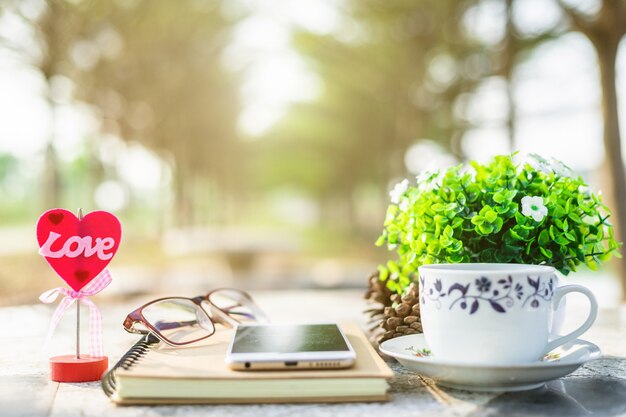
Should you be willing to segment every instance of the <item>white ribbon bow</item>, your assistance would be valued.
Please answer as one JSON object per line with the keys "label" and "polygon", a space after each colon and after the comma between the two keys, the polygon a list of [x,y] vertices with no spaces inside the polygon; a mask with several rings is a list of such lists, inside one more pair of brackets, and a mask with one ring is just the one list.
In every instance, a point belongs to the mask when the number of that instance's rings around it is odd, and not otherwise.
{"label": "white ribbon bow", "polygon": [[42,293],[39,298],[41,302],[48,304],[53,303],[59,295],[63,295],[63,298],[56,309],[52,317],[45,343],[47,345],[51,338],[60,320],[67,309],[76,301],[81,302],[89,307],[90,314],[89,325],[90,355],[95,358],[103,357],[102,338],[102,324],[101,315],[97,307],[88,297],[98,293],[111,283],[112,279],[111,274],[105,269],[93,280],[82,289],[80,291],[76,291],[62,287],[55,288]]}

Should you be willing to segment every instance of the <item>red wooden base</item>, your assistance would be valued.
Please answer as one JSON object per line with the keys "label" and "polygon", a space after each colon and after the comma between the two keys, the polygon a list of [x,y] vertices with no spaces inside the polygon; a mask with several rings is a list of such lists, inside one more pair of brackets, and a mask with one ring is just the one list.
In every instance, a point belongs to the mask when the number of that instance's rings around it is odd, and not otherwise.
{"label": "red wooden base", "polygon": [[99,381],[108,368],[108,357],[104,357],[94,358],[89,355],[82,355],[79,360],[73,355],[65,355],[50,358],[50,380],[60,382],[80,382]]}

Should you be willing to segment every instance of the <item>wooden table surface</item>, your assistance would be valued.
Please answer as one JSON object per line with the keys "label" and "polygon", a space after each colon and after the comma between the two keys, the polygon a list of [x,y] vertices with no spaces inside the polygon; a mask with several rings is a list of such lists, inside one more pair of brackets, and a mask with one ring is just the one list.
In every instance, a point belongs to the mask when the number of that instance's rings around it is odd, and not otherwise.
{"label": "wooden table surface", "polygon": [[[392,401],[385,403],[363,404],[247,405],[195,406],[114,406],[103,393],[99,383],[55,383],[48,380],[48,357],[73,352],[75,309],[69,309],[48,348],[42,346],[53,307],[41,305],[0,308],[0,322],[3,328],[0,339],[0,417],[27,416],[104,416],[108,417],[125,416],[299,416],[403,416],[565,416],[591,415],[598,416],[626,416],[626,307],[622,306],[601,309],[597,322],[583,338],[598,344],[606,356],[587,364],[571,375],[548,383],[543,388],[519,393],[493,394],[477,393],[441,388],[426,379],[405,370],[395,362],[390,362],[396,376],[392,384]],[[288,291],[258,292],[253,295],[274,320],[317,321],[352,319],[364,325],[362,292],[351,290],[315,291]],[[94,297],[103,314],[105,350],[112,366],[138,338],[128,334],[120,327],[125,315],[135,307],[153,298],[147,296],[120,303],[114,303]],[[586,315],[586,308],[572,303],[567,307],[574,325]],[[82,315],[86,327],[88,312],[85,308]],[[86,340],[86,328],[82,332]]]}

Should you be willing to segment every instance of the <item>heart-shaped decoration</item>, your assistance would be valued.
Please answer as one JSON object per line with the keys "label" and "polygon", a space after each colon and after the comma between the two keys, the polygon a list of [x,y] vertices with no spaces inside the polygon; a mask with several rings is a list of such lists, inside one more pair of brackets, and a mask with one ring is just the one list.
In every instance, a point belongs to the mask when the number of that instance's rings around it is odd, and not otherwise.
{"label": "heart-shaped decoration", "polygon": [[111,213],[104,211],[95,211],[87,214],[80,220],[70,211],[63,209],[53,209],[44,213],[39,219],[37,226],[37,238],[40,248],[40,252],[55,271],[73,290],[78,291],[98,276],[110,262],[119,247],[121,236],[121,225],[118,219]]}

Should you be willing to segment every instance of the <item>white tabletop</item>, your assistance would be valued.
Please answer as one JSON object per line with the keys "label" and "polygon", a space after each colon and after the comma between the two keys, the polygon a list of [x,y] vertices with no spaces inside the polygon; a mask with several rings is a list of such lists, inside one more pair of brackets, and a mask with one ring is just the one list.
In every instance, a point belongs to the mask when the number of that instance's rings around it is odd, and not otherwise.
{"label": "white tabletop", "polygon": [[[0,321],[3,327],[0,339],[0,416],[56,416],[61,417],[84,416],[235,416],[239,417],[265,415],[273,416],[401,416],[550,415],[572,416],[592,414],[602,416],[626,415],[626,307],[613,307],[601,310],[596,325],[582,337],[599,345],[606,357],[587,364],[571,375],[549,383],[542,389],[519,393],[499,394],[481,394],[440,388],[428,380],[405,370],[395,362],[389,362],[396,375],[392,385],[392,401],[384,403],[277,405],[165,406],[114,406],[103,393],[99,383],[55,383],[48,380],[48,356],[73,353],[75,309],[69,309],[51,343],[45,350],[42,346],[53,307],[41,305],[0,308]],[[354,320],[364,326],[367,318],[361,312],[367,307],[359,290],[299,290],[255,292],[254,297],[274,321],[323,321]],[[145,296],[121,303],[114,303],[98,297],[94,298],[103,313],[105,351],[112,366],[139,337],[124,332],[121,325],[126,314],[135,307],[150,300],[154,296]],[[572,326],[585,314],[585,309],[573,303],[570,307]],[[84,308],[83,313],[83,351],[87,350],[86,324],[88,311]]]}

